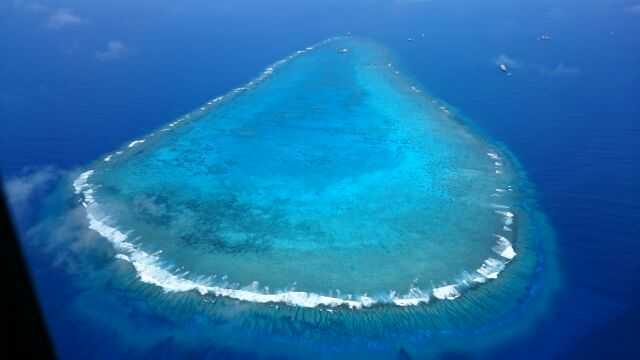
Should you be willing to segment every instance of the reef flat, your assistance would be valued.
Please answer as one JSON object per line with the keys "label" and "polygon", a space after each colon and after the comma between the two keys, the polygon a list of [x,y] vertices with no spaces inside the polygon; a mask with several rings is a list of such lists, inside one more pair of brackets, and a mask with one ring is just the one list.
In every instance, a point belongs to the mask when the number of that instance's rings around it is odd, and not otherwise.
{"label": "reef flat", "polygon": [[513,308],[529,295],[540,265],[541,246],[532,234],[539,217],[529,199],[526,179],[511,156],[501,147],[486,140],[461,120],[447,104],[426,94],[425,90],[402,75],[385,49],[366,40],[336,37],[306,48],[266,68],[259,77],[221,97],[217,97],[192,112],[98,160],[72,183],[86,211],[89,226],[113,245],[118,260],[128,264],[137,281],[162,290],[163,296],[188,295],[194,307],[211,307],[211,312],[245,303],[253,307],[250,312],[267,316],[263,328],[275,328],[276,318],[301,308],[306,322],[330,328],[339,322],[345,334],[377,334],[398,327],[400,333],[479,326]]}

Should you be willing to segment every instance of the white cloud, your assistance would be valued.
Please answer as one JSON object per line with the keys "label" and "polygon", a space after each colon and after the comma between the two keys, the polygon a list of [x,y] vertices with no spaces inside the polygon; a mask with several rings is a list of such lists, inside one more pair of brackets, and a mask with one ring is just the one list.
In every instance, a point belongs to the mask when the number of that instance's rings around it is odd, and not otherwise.
{"label": "white cloud", "polygon": [[636,5],[627,6],[629,7],[625,8],[625,11],[631,14],[638,15],[640,15],[640,4],[634,4]]}
{"label": "white cloud", "polygon": [[561,63],[554,68],[549,72],[553,75],[576,75],[580,73],[580,69],[579,68],[565,65]]}
{"label": "white cloud", "polygon": [[26,170],[24,175],[10,178],[5,182],[5,190],[8,202],[10,206],[17,215],[24,212],[27,208],[34,195],[48,186],[61,175],[60,171],[52,167],[46,167],[36,170]]}
{"label": "white cloud", "polygon": [[119,59],[126,55],[128,51],[127,47],[122,41],[112,40],[107,43],[106,49],[96,52],[96,58],[101,61],[111,61]]}
{"label": "white cloud", "polygon": [[48,8],[44,5],[38,2],[33,2],[25,5],[25,9],[32,12],[36,13],[40,13],[48,11]]}
{"label": "white cloud", "polygon": [[15,0],[13,0],[12,4],[14,9],[23,10],[30,12],[39,13],[45,12],[48,11],[48,7],[39,2],[35,1]]}
{"label": "white cloud", "polygon": [[530,67],[539,74],[545,76],[576,76],[580,74],[581,70],[577,67],[565,65],[564,63],[559,63],[558,65],[552,66],[536,64],[532,64]]}
{"label": "white cloud", "polygon": [[[89,255],[96,255],[106,259],[112,259],[114,255],[111,246],[105,241],[99,241],[99,235],[88,227],[85,209],[78,204],[77,197],[71,190],[69,182],[69,190],[64,193],[58,201],[60,208],[43,216],[34,217],[35,222],[24,232],[22,240],[25,244],[33,247],[45,254],[53,266],[73,273],[86,270],[86,266],[95,266],[91,263]],[[22,175],[7,179],[4,183],[5,193],[7,197],[9,207],[16,218],[26,215],[26,211],[33,209],[39,204],[42,197],[49,196],[48,192],[57,182],[64,181],[68,182],[77,176],[77,172],[64,171],[50,166],[37,169],[25,169]]]}
{"label": "white cloud", "polygon": [[61,8],[53,11],[49,16],[46,23],[46,27],[56,30],[66,27],[71,26],[79,25],[84,23],[87,21],[75,14],[71,9],[65,8]]}
{"label": "white cloud", "polygon": [[101,239],[99,235],[88,227],[88,221],[86,217],[86,210],[77,204],[71,207],[63,209],[58,213],[48,215],[26,231],[25,242],[45,254],[53,267],[64,270],[70,273],[84,273],[107,264],[102,262],[93,263],[97,256],[105,260],[114,259],[113,249],[108,242]]}
{"label": "white cloud", "polygon": [[547,14],[548,17],[555,20],[560,20],[567,19],[570,15],[568,14],[571,14],[564,9],[558,7],[554,7],[549,10]]}
{"label": "white cloud", "polygon": [[[108,242],[101,239],[97,233],[89,228],[85,209],[80,205],[76,194],[72,191],[70,181],[77,177],[78,173],[73,171],[65,171],[50,166],[37,169],[24,169],[21,175],[6,179],[4,187],[10,209],[16,218],[25,215],[25,211],[38,205],[40,199],[50,194],[46,193],[58,182],[68,182],[68,190],[56,195],[56,209],[41,216],[34,217],[34,222],[22,234],[21,241],[45,254],[53,267],[73,273],[82,273],[109,265],[114,258],[114,250]],[[100,259],[105,261],[95,263],[96,256]]]}

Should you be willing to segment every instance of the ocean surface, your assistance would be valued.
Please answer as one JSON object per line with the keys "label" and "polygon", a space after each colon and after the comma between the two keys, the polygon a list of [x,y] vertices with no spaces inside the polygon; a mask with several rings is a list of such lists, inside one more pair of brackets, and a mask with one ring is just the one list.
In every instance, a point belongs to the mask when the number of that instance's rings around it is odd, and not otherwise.
{"label": "ocean surface", "polygon": [[[376,353],[381,358],[463,357],[488,358],[499,355],[520,358],[598,358],[601,350],[615,348],[621,356],[634,357],[633,334],[639,324],[640,226],[640,100],[640,3],[629,1],[580,2],[576,1],[475,2],[437,1],[333,1],[304,5],[291,1],[194,1],[184,5],[166,1],[112,2],[102,5],[76,1],[35,2],[10,1],[0,4],[0,112],[0,171],[56,349],[62,358],[185,358],[250,358],[307,356],[310,352],[321,358],[357,358]],[[469,334],[467,324],[437,325],[448,330],[436,335],[406,320],[393,325],[373,316],[332,323],[321,316],[300,315],[298,310],[286,310],[276,322],[271,309],[245,322],[248,305],[215,298],[205,305],[195,294],[170,295],[141,282],[125,261],[114,261],[115,251],[107,241],[85,226],[86,215],[70,183],[95,162],[254,79],[276,61],[328,38],[351,35],[375,42],[393,54],[394,66],[420,89],[447,105],[475,134],[515,157],[545,229],[534,233],[550,240],[544,274],[531,290],[533,301],[524,301],[506,318],[489,316],[481,319],[488,326]],[[367,337],[370,324],[395,329],[393,340],[383,341]],[[507,64],[509,74],[500,71],[497,64]],[[362,336],[340,337],[349,330]],[[387,318],[405,319],[393,312]]]}

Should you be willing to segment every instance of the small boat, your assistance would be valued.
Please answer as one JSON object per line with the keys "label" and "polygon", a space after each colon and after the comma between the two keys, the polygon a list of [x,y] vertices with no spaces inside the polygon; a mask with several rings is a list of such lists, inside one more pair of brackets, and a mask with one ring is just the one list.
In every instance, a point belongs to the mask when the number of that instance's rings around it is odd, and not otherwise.
{"label": "small boat", "polygon": [[346,48],[342,48],[337,51],[340,53],[347,53],[349,50]]}
{"label": "small boat", "polygon": [[547,34],[543,34],[538,37],[538,40],[547,41],[552,39],[553,38],[549,35]]}
{"label": "small boat", "polygon": [[507,73],[508,73],[508,68],[506,64],[502,63],[500,65],[499,63],[499,68],[502,72]]}
{"label": "small boat", "polygon": [[408,40],[406,41],[412,42],[414,39],[410,37],[406,39]]}

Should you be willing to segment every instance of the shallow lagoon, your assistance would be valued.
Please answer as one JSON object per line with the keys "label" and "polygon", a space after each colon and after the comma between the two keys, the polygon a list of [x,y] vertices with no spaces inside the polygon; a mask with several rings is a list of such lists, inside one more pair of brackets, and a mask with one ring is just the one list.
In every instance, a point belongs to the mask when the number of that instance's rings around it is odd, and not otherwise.
{"label": "shallow lagoon", "polygon": [[[179,298],[180,311],[208,313],[205,324],[218,317],[231,318],[260,334],[274,337],[296,335],[296,344],[324,342],[329,338],[356,344],[351,351],[362,349],[358,336],[369,345],[371,339],[387,339],[377,346],[394,348],[395,339],[423,341],[438,334],[486,330],[528,307],[541,304],[547,291],[539,291],[541,278],[550,274],[544,267],[550,232],[532,200],[529,185],[507,150],[487,142],[459,118],[446,104],[429,96],[396,69],[392,57],[375,44],[360,39],[336,38],[300,51],[266,69],[256,80],[208,103],[201,108],[97,161],[73,183],[86,208],[91,228],[112,241],[131,290],[149,287],[149,301],[160,301],[160,309]],[[215,339],[231,346],[241,346],[243,340]],[[303,327],[313,329],[298,338]]]}

